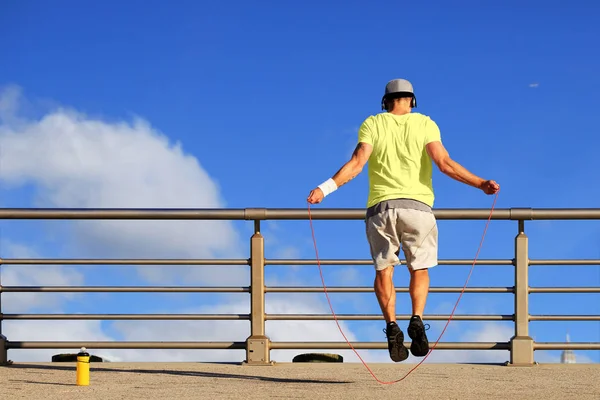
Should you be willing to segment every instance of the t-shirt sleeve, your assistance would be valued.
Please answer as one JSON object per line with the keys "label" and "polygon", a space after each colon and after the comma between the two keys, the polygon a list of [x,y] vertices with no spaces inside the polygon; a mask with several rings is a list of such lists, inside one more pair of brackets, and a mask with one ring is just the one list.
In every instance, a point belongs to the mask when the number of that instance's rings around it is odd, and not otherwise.
{"label": "t-shirt sleeve", "polygon": [[424,144],[426,145],[430,143],[436,141],[440,141],[441,143],[441,137],[440,130],[438,126],[432,119],[428,118],[425,123],[425,140]]}
{"label": "t-shirt sleeve", "polygon": [[367,118],[361,125],[358,132],[358,142],[361,142],[373,145],[372,128],[371,118]]}

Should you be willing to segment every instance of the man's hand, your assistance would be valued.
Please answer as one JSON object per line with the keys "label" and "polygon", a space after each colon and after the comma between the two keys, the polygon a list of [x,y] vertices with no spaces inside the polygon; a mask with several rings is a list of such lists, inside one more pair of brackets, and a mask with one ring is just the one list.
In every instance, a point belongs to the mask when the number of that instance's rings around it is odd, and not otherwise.
{"label": "man's hand", "polygon": [[314,188],[310,193],[307,199],[307,201],[311,204],[316,204],[320,203],[323,199],[324,195],[323,191],[319,188]]}
{"label": "man's hand", "polygon": [[486,180],[488,181],[485,181],[481,184],[480,189],[485,193],[489,195],[495,194],[500,190],[500,186],[495,181],[491,180]]}

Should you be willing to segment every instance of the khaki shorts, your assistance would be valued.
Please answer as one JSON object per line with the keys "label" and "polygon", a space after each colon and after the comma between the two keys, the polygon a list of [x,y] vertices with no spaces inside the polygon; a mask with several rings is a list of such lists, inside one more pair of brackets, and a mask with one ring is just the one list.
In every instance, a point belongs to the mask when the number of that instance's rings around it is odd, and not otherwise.
{"label": "khaki shorts", "polygon": [[407,265],[412,270],[426,269],[436,266],[438,262],[438,231],[435,217],[433,213],[418,210],[401,208],[390,208],[371,217],[366,220],[366,232],[374,265],[376,270],[382,270],[388,267],[400,264],[398,256],[401,247],[404,253]]}

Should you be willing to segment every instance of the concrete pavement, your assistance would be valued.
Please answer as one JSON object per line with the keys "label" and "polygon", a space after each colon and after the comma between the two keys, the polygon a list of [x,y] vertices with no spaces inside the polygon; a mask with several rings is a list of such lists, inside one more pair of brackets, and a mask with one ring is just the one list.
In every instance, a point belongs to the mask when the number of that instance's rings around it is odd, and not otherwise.
{"label": "concrete pavement", "polygon": [[[496,365],[458,364],[423,364],[403,381],[392,385],[378,384],[362,364],[346,363],[279,363],[273,366],[251,366],[236,364],[198,363],[91,363],[91,384],[87,387],[75,386],[75,363],[16,363],[10,366],[0,367],[0,399],[220,399],[354,399],[495,399],[557,399],[600,400],[600,364],[552,364],[529,367],[511,367]],[[389,381],[402,378],[415,364],[389,364],[369,365],[379,379]]]}

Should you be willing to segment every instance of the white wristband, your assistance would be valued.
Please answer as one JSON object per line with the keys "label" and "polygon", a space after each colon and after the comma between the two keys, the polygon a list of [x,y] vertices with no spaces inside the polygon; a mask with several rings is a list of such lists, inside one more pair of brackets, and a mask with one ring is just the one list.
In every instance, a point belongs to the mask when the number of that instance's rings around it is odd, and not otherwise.
{"label": "white wristband", "polygon": [[323,192],[324,193],[324,197],[330,194],[336,190],[338,189],[338,187],[334,180],[331,178],[329,179],[318,186]]}

